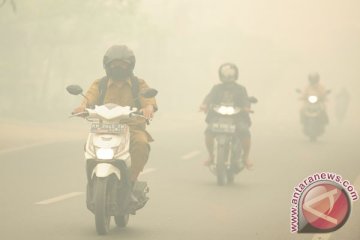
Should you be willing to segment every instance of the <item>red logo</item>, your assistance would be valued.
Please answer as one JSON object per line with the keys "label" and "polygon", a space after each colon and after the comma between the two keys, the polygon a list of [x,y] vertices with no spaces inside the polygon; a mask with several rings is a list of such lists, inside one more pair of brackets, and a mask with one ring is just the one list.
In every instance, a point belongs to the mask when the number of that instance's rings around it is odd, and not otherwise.
{"label": "red logo", "polygon": [[344,225],[349,217],[351,208],[351,204],[348,196],[344,189],[337,187],[337,185],[330,183],[319,183],[309,189],[304,196],[302,200],[302,213],[306,222],[303,230],[306,232],[310,231],[315,232],[331,232],[336,230]]}

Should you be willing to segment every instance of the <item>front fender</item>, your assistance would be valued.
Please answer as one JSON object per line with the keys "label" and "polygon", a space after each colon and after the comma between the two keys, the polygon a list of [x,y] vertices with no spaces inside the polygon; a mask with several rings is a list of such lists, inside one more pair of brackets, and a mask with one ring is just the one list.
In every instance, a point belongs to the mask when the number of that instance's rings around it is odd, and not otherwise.
{"label": "front fender", "polygon": [[102,178],[110,176],[111,174],[115,174],[120,181],[121,177],[120,170],[113,165],[112,164],[104,163],[100,163],[96,165],[96,166],[93,170],[91,177],[92,179],[94,176],[94,175],[99,178]]}

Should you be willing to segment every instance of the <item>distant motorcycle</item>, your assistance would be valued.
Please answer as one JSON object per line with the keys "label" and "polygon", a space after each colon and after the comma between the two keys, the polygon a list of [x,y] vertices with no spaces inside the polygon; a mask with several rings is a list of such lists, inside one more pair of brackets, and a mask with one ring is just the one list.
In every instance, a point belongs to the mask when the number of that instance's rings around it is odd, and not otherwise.
{"label": "distant motorcycle", "polygon": [[[87,108],[84,112],[76,114],[73,116],[84,117],[91,123],[91,129],[85,147],[86,171],[88,181],[86,199],[87,207],[95,216],[95,222],[97,233],[103,235],[108,233],[111,219],[114,215],[115,222],[118,227],[124,227],[128,224],[129,214],[135,214],[136,210],[144,207],[149,198],[146,195],[148,191],[148,187],[146,182],[137,182],[134,187],[131,186],[129,169],[131,165],[131,159],[129,151],[130,139],[130,133],[128,123],[142,116],[136,109],[128,106],[123,107],[112,103],[108,103],[101,106],[95,106],[95,109]],[[68,93],[75,95],[82,94],[82,88],[76,85],[67,86]],[[157,93],[155,89],[150,89],[141,95],[147,98],[154,97]],[[135,206],[131,199],[131,195],[132,191],[139,201]]]}
{"label": "distant motorcycle", "polygon": [[[245,164],[242,158],[242,148],[239,137],[236,133],[239,123],[236,122],[236,116],[241,113],[243,109],[227,104],[223,104],[210,107],[219,116],[216,121],[209,124],[209,130],[215,135],[214,146],[214,164],[209,167],[211,172],[216,176],[218,185],[223,185],[226,183],[232,183],[236,174],[240,173],[245,168]],[[252,103],[257,103],[257,99],[254,97],[250,97],[249,100]]]}
{"label": "distant motorcycle", "polygon": [[[310,95],[306,97],[305,102],[303,107],[300,113],[301,121],[303,125],[303,130],[305,135],[309,136],[310,141],[316,141],[318,137],[322,135],[325,131],[325,127],[328,122],[324,100],[320,97],[316,95]],[[296,92],[300,94],[302,93],[300,89],[296,89]],[[326,91],[326,95],[330,94],[330,90]]]}

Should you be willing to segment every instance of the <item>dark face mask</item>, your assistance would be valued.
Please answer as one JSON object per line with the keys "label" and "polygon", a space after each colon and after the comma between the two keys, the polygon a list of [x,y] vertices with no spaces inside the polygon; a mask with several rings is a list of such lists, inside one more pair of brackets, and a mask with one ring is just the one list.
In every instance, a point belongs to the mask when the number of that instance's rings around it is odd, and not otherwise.
{"label": "dark face mask", "polygon": [[128,69],[124,69],[120,67],[114,67],[116,68],[111,68],[106,71],[108,77],[111,79],[115,81],[122,81],[126,80],[130,77],[131,73],[132,72]]}
{"label": "dark face mask", "polygon": [[309,81],[311,85],[317,85],[319,81],[318,80],[310,79]]}

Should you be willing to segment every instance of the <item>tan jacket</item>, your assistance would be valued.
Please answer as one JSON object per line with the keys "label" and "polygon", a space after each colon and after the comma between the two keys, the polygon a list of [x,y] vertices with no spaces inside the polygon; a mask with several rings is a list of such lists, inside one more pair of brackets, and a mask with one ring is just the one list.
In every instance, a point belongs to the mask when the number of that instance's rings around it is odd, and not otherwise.
{"label": "tan jacket", "polygon": [[[107,103],[113,103],[122,106],[127,106],[136,107],[133,95],[132,96],[131,82],[130,80],[126,81],[115,81],[109,80],[104,100],[104,104]],[[99,79],[94,81],[88,90],[85,95],[87,99],[82,102],[82,106],[87,107],[97,105],[99,100],[99,84],[101,79]],[[145,98],[140,95],[140,99],[141,109],[149,105],[153,105],[156,112],[157,109],[157,104],[155,98]],[[139,93],[149,88],[147,84],[143,79],[139,79]],[[142,129],[145,129],[144,121],[138,121],[135,125],[141,124],[138,126]]]}
{"label": "tan jacket", "polygon": [[[132,95],[131,84],[130,80],[122,82],[123,81],[115,81],[109,80],[107,89],[106,94],[104,99],[104,103],[114,103],[121,106],[129,106],[136,107],[134,99]],[[98,104],[99,94],[99,84],[101,79],[99,79],[94,81],[85,95],[87,99],[85,99],[82,105],[87,107]],[[140,95],[140,101],[142,109],[148,105],[153,105],[156,110],[157,106],[155,98],[145,98]],[[139,78],[139,91],[141,92],[149,88],[145,81]]]}
{"label": "tan jacket", "polygon": [[319,84],[312,85],[308,85],[305,89],[303,93],[303,99],[307,99],[307,97],[313,95],[317,96],[323,101],[327,100],[326,99],[326,89],[322,84],[318,83]]}

